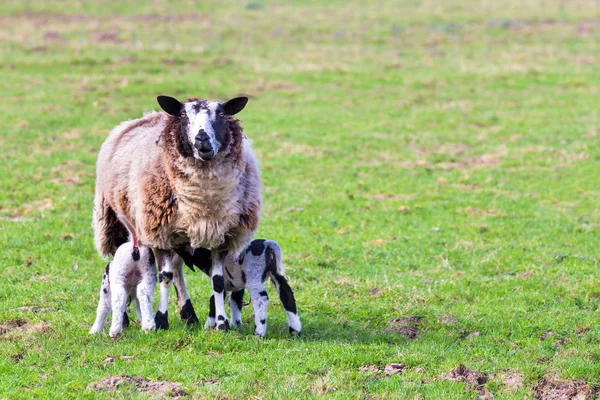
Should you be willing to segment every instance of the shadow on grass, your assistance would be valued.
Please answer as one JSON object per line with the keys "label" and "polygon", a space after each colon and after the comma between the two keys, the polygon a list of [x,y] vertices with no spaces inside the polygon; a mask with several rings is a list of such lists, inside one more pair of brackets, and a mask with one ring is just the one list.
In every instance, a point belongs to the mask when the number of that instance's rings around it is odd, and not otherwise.
{"label": "shadow on grass", "polygon": [[[303,325],[301,334],[298,339],[307,342],[326,342],[399,345],[408,343],[410,341],[418,338],[418,334],[413,335],[409,338],[401,333],[392,328],[383,328],[371,326],[365,321],[354,321],[329,319],[321,316],[317,317],[314,316],[302,318]],[[288,332],[287,323],[279,318],[269,321],[267,337],[275,339],[285,339],[291,336]],[[246,333],[244,327],[241,332]],[[247,332],[251,333],[251,329]]]}

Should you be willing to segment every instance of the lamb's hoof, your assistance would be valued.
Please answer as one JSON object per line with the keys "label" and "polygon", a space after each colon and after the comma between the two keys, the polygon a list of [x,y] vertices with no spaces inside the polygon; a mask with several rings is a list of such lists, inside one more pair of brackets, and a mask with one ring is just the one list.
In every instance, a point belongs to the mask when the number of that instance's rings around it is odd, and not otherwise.
{"label": "lamb's hoof", "polygon": [[180,312],[181,319],[185,322],[186,325],[189,325],[199,323],[199,321],[196,315],[190,299],[188,299],[181,309]]}
{"label": "lamb's hoof", "polygon": [[90,335],[97,334],[101,333],[102,330],[97,329],[96,327],[92,327],[90,331],[89,332]]}
{"label": "lamb's hoof", "polygon": [[124,312],[123,315],[123,329],[129,327],[130,323],[130,321],[127,312]]}
{"label": "lamb's hoof", "polygon": [[231,329],[227,320],[223,320],[225,321],[219,321],[219,322],[216,327],[218,329],[216,330],[224,331],[228,331]]}
{"label": "lamb's hoof", "polygon": [[156,325],[154,321],[153,321],[150,323],[146,324],[142,324],[142,330],[146,333],[156,330]]}
{"label": "lamb's hoof", "polygon": [[293,336],[300,336],[300,331],[297,330],[291,327],[289,327],[289,333]]}
{"label": "lamb's hoof", "polygon": [[167,330],[169,329],[168,316],[168,310],[164,313],[157,311],[155,318],[156,329],[159,330]]}
{"label": "lamb's hoof", "polygon": [[117,331],[115,332],[110,332],[109,335],[113,340],[118,340],[121,336],[121,331]]}
{"label": "lamb's hoof", "polygon": [[254,334],[259,337],[263,339],[266,334],[266,325],[263,324],[262,326],[258,327],[255,324],[255,327]]}
{"label": "lamb's hoof", "polygon": [[238,328],[242,325],[242,321],[240,320],[233,320],[232,325],[234,326],[232,327]]}

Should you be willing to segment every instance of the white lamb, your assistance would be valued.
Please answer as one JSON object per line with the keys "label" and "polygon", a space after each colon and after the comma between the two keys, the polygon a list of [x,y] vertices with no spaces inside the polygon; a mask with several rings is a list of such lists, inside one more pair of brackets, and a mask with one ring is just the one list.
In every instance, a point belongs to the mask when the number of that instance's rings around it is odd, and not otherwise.
{"label": "white lamb", "polygon": [[123,329],[128,326],[129,320],[126,312],[129,302],[135,302],[137,316],[141,321],[142,329],[146,332],[155,329],[156,325],[153,317],[152,300],[157,275],[155,259],[152,251],[148,246],[140,245],[132,225],[124,216],[119,214],[118,219],[128,231],[131,240],[120,245],[116,251],[114,258],[106,267],[103,277],[95,323],[91,329],[90,334],[102,333],[105,320],[108,314],[113,311],[111,328],[109,333],[112,338],[119,338]]}

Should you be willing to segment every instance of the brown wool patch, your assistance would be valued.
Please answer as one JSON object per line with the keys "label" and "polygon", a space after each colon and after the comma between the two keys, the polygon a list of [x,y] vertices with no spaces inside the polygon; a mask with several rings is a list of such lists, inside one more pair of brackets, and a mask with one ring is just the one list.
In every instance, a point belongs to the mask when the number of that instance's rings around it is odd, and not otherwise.
{"label": "brown wool patch", "polygon": [[104,199],[102,200],[103,212],[101,216],[100,216],[102,227],[97,229],[102,229],[100,248],[102,254],[109,254],[113,255],[116,251],[117,247],[116,245],[117,241],[125,241],[128,236],[128,233],[124,226],[119,222],[113,209],[109,206],[107,201]]}
{"label": "brown wool patch", "polygon": [[145,229],[147,240],[154,241],[159,238],[161,230],[168,226],[175,217],[177,210],[177,202],[172,190],[166,174],[157,174],[150,175],[143,183],[142,192],[143,190],[143,217],[144,221],[143,225]]}

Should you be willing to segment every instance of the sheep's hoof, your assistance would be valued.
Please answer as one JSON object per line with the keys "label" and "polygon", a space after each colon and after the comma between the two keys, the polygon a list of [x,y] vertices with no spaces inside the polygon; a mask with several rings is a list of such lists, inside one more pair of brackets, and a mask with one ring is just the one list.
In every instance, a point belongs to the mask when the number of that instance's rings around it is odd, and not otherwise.
{"label": "sheep's hoof", "polygon": [[190,299],[187,299],[186,303],[183,306],[180,311],[180,315],[182,320],[188,325],[199,323],[199,320],[196,315]]}
{"label": "sheep's hoof", "polygon": [[289,333],[293,336],[300,336],[300,331],[298,331],[290,326],[289,329]]}
{"label": "sheep's hoof", "polygon": [[220,321],[219,325],[218,323],[217,326],[217,330],[225,331],[229,331],[230,329],[230,328],[229,324],[227,320],[223,320],[225,321]]}
{"label": "sheep's hoof", "polygon": [[155,316],[156,329],[159,330],[167,330],[169,329],[168,316],[168,310],[164,313],[157,311],[156,315]]}
{"label": "sheep's hoof", "polygon": [[234,320],[232,323],[233,327],[238,328],[242,325],[242,321],[240,320]]}

